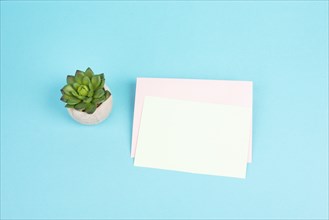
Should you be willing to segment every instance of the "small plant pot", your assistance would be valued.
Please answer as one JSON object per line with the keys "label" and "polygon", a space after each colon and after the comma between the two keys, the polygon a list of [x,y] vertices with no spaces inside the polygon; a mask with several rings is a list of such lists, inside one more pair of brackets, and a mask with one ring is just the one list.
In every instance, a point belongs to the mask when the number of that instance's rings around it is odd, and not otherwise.
{"label": "small plant pot", "polygon": [[[82,111],[75,110],[74,108],[67,108],[69,115],[76,121],[82,124],[89,125],[93,125],[98,124],[105,120],[108,117],[112,110],[113,100],[111,95],[108,99],[99,106],[98,106],[96,110],[93,114],[89,114]],[[111,91],[110,90],[106,85],[104,86],[105,90]]]}

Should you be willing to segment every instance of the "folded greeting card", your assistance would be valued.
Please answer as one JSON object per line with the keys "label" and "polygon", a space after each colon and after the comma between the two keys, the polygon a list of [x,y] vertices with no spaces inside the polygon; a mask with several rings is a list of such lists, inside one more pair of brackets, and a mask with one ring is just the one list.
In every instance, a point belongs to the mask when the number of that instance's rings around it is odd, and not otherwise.
{"label": "folded greeting card", "polygon": [[[186,79],[155,78],[137,78],[136,86],[135,103],[132,137],[132,141],[131,156],[134,157],[135,155],[137,145],[137,141],[139,137],[139,132],[142,112],[145,96],[151,96],[171,98],[175,99],[201,102],[236,106],[239,107],[246,107],[250,108],[249,118],[252,122],[252,81],[240,81],[218,80],[208,80]],[[249,136],[248,155],[248,162],[252,162],[252,125],[251,123],[248,132]]]}
{"label": "folded greeting card", "polygon": [[141,121],[139,131],[134,165],[138,166],[171,170],[202,174],[217,175],[241,178],[245,178],[249,145],[251,121],[251,108],[244,106],[227,105],[154,97],[145,96]]}

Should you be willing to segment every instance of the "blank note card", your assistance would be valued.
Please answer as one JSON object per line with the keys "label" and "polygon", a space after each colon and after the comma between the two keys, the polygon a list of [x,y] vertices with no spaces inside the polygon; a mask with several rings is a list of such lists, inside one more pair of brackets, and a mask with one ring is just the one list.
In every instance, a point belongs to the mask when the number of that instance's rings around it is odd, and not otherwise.
{"label": "blank note card", "polygon": [[[144,96],[152,96],[185,100],[203,102],[246,107],[252,108],[252,93],[253,83],[249,81],[212,80],[188,79],[164,78],[137,78],[136,86],[135,103],[133,124],[131,156],[134,157],[137,145],[138,136],[142,112],[144,100]],[[249,147],[248,162],[252,162],[252,125],[251,123],[249,134],[250,134]],[[252,118],[252,112],[249,117]]]}
{"label": "blank note card", "polygon": [[180,171],[193,173],[245,178],[246,172],[251,121],[250,117],[251,109],[247,107],[197,102],[173,99],[146,96],[144,102],[135,158],[134,165],[137,166]]}

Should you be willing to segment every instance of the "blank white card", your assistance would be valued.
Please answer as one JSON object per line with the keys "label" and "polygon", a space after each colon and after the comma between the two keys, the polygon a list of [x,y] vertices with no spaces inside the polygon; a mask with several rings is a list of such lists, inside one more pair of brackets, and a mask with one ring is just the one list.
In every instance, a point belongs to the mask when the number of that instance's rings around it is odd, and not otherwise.
{"label": "blank white card", "polygon": [[137,166],[204,174],[234,177],[241,178],[245,178],[246,172],[251,122],[251,109],[246,107],[196,102],[147,96],[144,101],[143,109],[138,139],[134,165]]}

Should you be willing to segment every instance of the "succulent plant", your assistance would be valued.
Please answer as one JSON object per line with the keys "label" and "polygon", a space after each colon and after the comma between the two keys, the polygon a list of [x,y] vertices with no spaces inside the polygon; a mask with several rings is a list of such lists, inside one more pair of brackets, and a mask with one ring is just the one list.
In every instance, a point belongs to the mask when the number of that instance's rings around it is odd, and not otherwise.
{"label": "succulent plant", "polygon": [[73,108],[79,111],[82,111],[90,114],[94,113],[99,106],[111,96],[111,93],[107,90],[104,89],[105,79],[103,74],[95,75],[89,66],[84,72],[79,70],[76,71],[75,76],[69,75],[67,77],[67,84],[61,90],[62,95],[61,100],[66,103],[65,107],[69,108]]}

